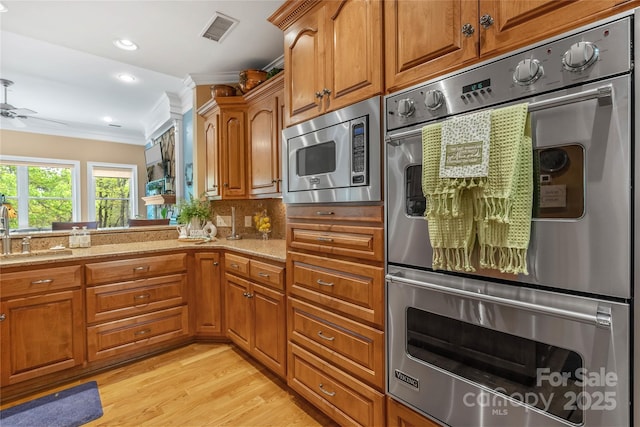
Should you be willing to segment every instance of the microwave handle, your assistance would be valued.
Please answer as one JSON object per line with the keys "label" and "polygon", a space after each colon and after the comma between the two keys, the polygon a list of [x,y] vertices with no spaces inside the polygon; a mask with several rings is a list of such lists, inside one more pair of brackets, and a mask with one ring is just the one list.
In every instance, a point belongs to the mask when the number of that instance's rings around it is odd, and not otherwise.
{"label": "microwave handle", "polygon": [[[573,94],[565,95],[550,99],[531,103],[528,106],[528,111],[531,112],[539,111],[594,99],[598,99],[599,105],[611,105],[613,94],[613,89],[612,85],[605,85],[597,88],[587,90]],[[393,134],[394,135],[387,134],[385,139],[388,144],[399,146],[401,140],[421,135],[422,128],[418,128],[410,130]]]}
{"label": "microwave handle", "polygon": [[386,280],[392,283],[402,283],[417,286],[452,295],[501,305],[554,316],[607,328],[611,328],[611,311],[610,307],[604,306],[598,306],[596,314],[591,314],[578,312],[521,301],[484,294],[476,293],[460,289],[452,288],[427,282],[415,280],[397,276],[392,274],[386,274]]}

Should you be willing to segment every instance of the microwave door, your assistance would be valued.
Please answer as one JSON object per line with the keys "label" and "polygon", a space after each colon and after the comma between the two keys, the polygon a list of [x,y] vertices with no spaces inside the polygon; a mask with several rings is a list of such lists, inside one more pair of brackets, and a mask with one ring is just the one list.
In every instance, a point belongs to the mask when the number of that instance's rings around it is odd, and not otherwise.
{"label": "microwave door", "polygon": [[350,183],[350,155],[349,122],[342,123],[289,139],[287,143],[288,155],[288,188],[290,192],[349,187]]}

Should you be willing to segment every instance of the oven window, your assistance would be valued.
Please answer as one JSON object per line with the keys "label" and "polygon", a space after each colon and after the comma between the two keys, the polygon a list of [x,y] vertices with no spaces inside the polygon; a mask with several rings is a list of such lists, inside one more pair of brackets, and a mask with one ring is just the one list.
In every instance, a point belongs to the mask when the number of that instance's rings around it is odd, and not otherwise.
{"label": "oven window", "polygon": [[570,350],[496,331],[420,310],[415,308],[407,308],[407,351],[411,356],[467,379],[483,385],[493,390],[529,404],[575,424],[580,424],[583,420],[583,410],[577,405],[572,404],[570,396],[578,396],[582,390],[580,380],[583,364],[581,356]]}
{"label": "oven window", "polygon": [[534,206],[533,217],[538,218],[554,218],[577,219],[582,217],[584,213],[585,178],[584,173],[584,147],[577,144],[535,150],[534,155],[535,186],[534,191]]}
{"label": "oven window", "polygon": [[298,176],[316,175],[334,172],[336,168],[336,144],[333,140],[325,143],[316,144],[306,147],[301,148],[296,151],[296,168]]}
{"label": "oven window", "polygon": [[426,199],[423,194],[421,183],[422,183],[422,165],[412,165],[407,168],[405,174],[405,200],[406,214],[409,216],[416,216],[423,217],[426,209]]}

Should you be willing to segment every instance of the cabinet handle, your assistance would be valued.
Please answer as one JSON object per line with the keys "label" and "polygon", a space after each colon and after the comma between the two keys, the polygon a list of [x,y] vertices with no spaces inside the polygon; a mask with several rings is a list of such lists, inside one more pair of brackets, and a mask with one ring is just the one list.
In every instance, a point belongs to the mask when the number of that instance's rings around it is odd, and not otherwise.
{"label": "cabinet handle", "polygon": [[334,283],[332,282],[326,282],[320,279],[318,279],[317,282],[317,284],[324,286],[334,286]]}
{"label": "cabinet handle", "polygon": [[270,275],[266,273],[262,272],[258,272],[258,276],[268,278],[270,277]]}
{"label": "cabinet handle", "polygon": [[328,341],[334,341],[335,339],[335,337],[333,337],[325,336],[322,331],[318,331],[317,335],[324,339]]}
{"label": "cabinet handle", "polygon": [[135,300],[148,299],[150,298],[150,294],[148,293],[144,293],[146,294],[137,295],[133,297],[134,299]]}
{"label": "cabinet handle", "polygon": [[134,334],[135,336],[139,336],[147,334],[151,332],[151,329],[143,329],[145,330],[136,331]]}
{"label": "cabinet handle", "polygon": [[470,38],[475,31],[474,27],[471,24],[467,23],[463,25],[462,30],[463,35]]}
{"label": "cabinet handle", "polygon": [[235,269],[238,269],[239,267],[239,265],[235,263],[231,263],[230,266]]}
{"label": "cabinet handle", "polygon": [[214,188],[218,188],[218,186],[219,185],[215,184],[210,187]]}
{"label": "cabinet handle", "polygon": [[334,212],[332,211],[318,211],[317,210],[316,215],[321,216],[327,216],[334,215]]}
{"label": "cabinet handle", "polygon": [[6,319],[6,315],[7,314],[3,313],[1,314],[0,315],[0,321],[4,321]]}
{"label": "cabinet handle", "polygon": [[53,279],[43,279],[39,280],[36,280],[31,282],[31,284],[35,285],[42,284],[49,284],[53,282],[55,280]]}
{"label": "cabinet handle", "polygon": [[322,92],[318,91],[315,94],[316,98],[320,99],[323,98],[324,94]]}
{"label": "cabinet handle", "polygon": [[247,294],[247,298],[252,298],[255,296],[253,294],[249,293]]}
{"label": "cabinet handle", "polygon": [[494,20],[491,16],[491,15],[486,14],[482,16],[481,15],[480,21],[479,21],[482,27],[485,29],[489,28],[494,22]]}
{"label": "cabinet handle", "polygon": [[248,296],[248,293],[247,292],[243,292],[243,296],[246,297]]}
{"label": "cabinet handle", "polygon": [[328,391],[324,389],[324,387],[322,383],[319,384],[319,389],[325,394],[332,397],[333,396],[337,393],[335,391],[331,392]]}
{"label": "cabinet handle", "polygon": [[135,271],[147,271],[149,270],[149,266],[139,266],[132,269]]}
{"label": "cabinet handle", "polygon": [[274,184],[278,182],[278,180],[276,179],[272,179],[271,183],[272,182]]}
{"label": "cabinet handle", "polygon": [[333,242],[333,239],[332,238],[324,237],[317,237],[317,241],[328,242]]}
{"label": "cabinet handle", "polygon": [[229,187],[229,183],[225,183],[223,184],[225,188],[228,188]]}
{"label": "cabinet handle", "polygon": [[324,94],[322,95],[329,95],[331,94],[331,90],[327,88],[324,88],[322,93]]}
{"label": "cabinet handle", "polygon": [[213,266],[217,266],[220,264],[218,262],[214,261],[213,264]]}

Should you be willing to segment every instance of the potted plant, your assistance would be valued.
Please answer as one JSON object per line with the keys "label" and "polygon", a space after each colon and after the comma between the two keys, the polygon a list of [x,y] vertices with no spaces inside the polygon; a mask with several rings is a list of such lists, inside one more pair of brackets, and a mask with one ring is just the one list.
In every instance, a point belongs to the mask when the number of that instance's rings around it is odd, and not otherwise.
{"label": "potted plant", "polygon": [[209,204],[208,200],[201,198],[195,198],[190,195],[188,200],[186,199],[179,201],[178,204],[179,214],[177,218],[178,223],[185,224],[191,224],[191,229],[202,229],[202,225],[209,219],[210,215]]}

